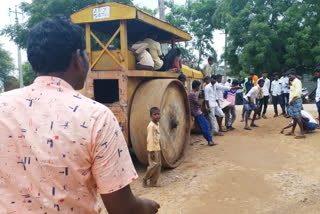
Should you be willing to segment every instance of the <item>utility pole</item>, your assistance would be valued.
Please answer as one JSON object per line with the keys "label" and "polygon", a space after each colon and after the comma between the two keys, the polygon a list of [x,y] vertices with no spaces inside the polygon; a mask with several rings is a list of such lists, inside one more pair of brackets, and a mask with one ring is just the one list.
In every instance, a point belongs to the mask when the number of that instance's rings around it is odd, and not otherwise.
{"label": "utility pole", "polygon": [[227,41],[228,37],[227,36],[227,30],[225,30],[225,50],[224,65],[224,81],[227,81],[227,62],[226,58],[227,52]]}
{"label": "utility pole", "polygon": [[[22,70],[21,55],[21,51],[19,46],[17,44],[18,56],[18,64],[19,76],[20,84],[20,88],[24,87],[23,80]],[[18,25],[19,23],[18,14],[22,15],[23,14],[22,12],[18,12],[17,7],[18,6],[15,6],[15,10],[14,11],[9,8],[9,17],[11,13],[14,13],[15,15],[15,24]]]}
{"label": "utility pole", "polygon": [[165,5],[164,0],[158,0],[159,13],[159,17],[161,20],[165,20]]}
{"label": "utility pole", "polygon": [[[159,16],[160,19],[164,21],[165,21],[165,0],[158,0]],[[166,44],[161,44],[162,50],[163,53],[166,54],[168,53],[168,45]]]}

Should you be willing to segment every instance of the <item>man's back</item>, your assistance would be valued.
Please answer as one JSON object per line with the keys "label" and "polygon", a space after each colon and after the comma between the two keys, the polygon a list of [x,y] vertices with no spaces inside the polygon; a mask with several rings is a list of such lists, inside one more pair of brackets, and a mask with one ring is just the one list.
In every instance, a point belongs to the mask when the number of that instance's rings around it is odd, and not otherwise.
{"label": "man's back", "polygon": [[270,87],[271,85],[270,84],[270,80],[267,78],[264,79],[263,77],[259,78],[262,79],[265,81],[263,88],[263,95],[265,96],[269,96]]}
{"label": "man's back", "polygon": [[301,98],[302,94],[302,82],[297,78],[295,78],[292,82],[292,84],[290,88],[290,94],[289,101],[291,102],[295,97],[297,98]]}
{"label": "man's back", "polygon": [[250,78],[245,78],[240,84],[244,85],[243,86],[243,90],[244,94],[247,94],[254,86],[254,81],[249,79]]}
{"label": "man's back", "polygon": [[28,212],[37,213],[98,213],[99,207],[96,197],[98,192],[106,194],[119,190],[133,181],[137,176],[128,153],[126,144],[117,121],[109,109],[102,105],[79,94],[67,83],[61,79],[50,77],[38,77],[33,85],[24,88],[0,95],[0,176],[0,213],[24,213]]}
{"label": "man's back", "polygon": [[148,44],[148,47],[150,51],[150,53],[154,61],[155,65],[155,70],[157,70],[161,68],[163,64],[163,61],[158,57],[162,55],[161,46],[159,42],[152,40],[154,39],[146,38],[143,42]]}
{"label": "man's back", "polygon": [[132,47],[138,55],[137,60],[137,64],[149,66],[154,67],[154,63],[153,59],[151,55],[146,49],[148,48],[148,44],[146,43],[137,43],[133,45],[132,46]]}

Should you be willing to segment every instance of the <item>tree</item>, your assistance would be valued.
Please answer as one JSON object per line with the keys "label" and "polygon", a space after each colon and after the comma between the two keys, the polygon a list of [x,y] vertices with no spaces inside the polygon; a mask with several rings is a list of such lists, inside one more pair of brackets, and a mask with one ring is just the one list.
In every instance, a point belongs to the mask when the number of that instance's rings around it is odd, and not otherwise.
{"label": "tree", "polygon": [[140,7],[138,6],[137,8],[153,16],[157,16],[155,15],[158,13],[158,9],[151,9],[144,6],[145,7]]}
{"label": "tree", "polygon": [[317,0],[298,1],[294,0],[219,0],[216,12],[212,18],[212,23],[219,29],[225,29],[228,33],[228,48],[225,55],[233,74],[243,76],[251,70],[260,75],[263,71],[276,72],[280,72],[283,67],[294,67],[301,73],[311,71],[315,63],[320,61],[320,45],[318,37],[320,34],[320,7]]}
{"label": "tree", "polygon": [[[186,42],[182,45],[178,45],[179,48],[183,49],[183,59],[186,61],[191,61],[193,67],[199,69],[199,66],[203,59],[212,56],[216,58],[216,52],[213,47],[213,34],[214,28],[211,21],[211,18],[215,11],[216,5],[216,0],[187,0],[185,5],[180,6],[173,3],[173,1],[169,2],[168,6],[170,9],[170,13],[168,13],[166,17],[166,21],[171,24],[191,34],[192,39],[191,42]],[[197,53],[197,56],[194,55]]]}
{"label": "tree", "polygon": [[2,44],[0,44],[0,81],[3,83],[9,75],[11,71],[13,71],[15,67],[12,59],[9,52],[2,48]]}
{"label": "tree", "polygon": [[25,62],[27,63],[24,63],[22,67],[23,75],[24,85],[27,86],[33,83],[34,79],[38,76],[37,75],[33,70],[31,64],[29,62]]}
{"label": "tree", "polygon": [[301,72],[306,71],[313,71],[315,64],[320,62],[320,42],[319,38],[320,32],[320,6],[318,1],[309,0],[307,1],[294,1],[292,4],[284,14],[284,18],[278,22],[279,35],[286,38],[283,45],[285,49],[284,57],[284,61],[288,66],[297,68],[297,70]]}

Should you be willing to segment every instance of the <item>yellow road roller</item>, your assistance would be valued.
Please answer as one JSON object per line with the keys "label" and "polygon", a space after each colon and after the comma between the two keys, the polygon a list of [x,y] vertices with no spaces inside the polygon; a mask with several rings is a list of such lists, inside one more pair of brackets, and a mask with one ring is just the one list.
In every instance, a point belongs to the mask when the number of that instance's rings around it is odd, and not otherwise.
{"label": "yellow road roller", "polygon": [[180,164],[183,158],[184,148],[189,141],[192,124],[187,94],[194,79],[202,80],[202,73],[183,65],[182,70],[187,77],[186,87],[177,80],[179,74],[175,73],[140,70],[136,70],[136,60],[134,54],[128,50],[128,41],[137,40],[139,36],[151,31],[156,32],[160,43],[167,43],[174,47],[176,42],[182,42],[190,40],[190,35],[183,31],[136,8],[118,3],[106,3],[87,7],[71,15],[71,21],[84,27],[86,38],[86,45],[91,67],[85,86],[81,93],[109,107],[118,119],[129,146],[133,148],[136,156],[141,163],[147,164],[147,134],[146,129],[150,119],[149,109],[154,106],[160,107],[162,116],[160,124],[161,130],[161,141],[163,165],[172,169]]}

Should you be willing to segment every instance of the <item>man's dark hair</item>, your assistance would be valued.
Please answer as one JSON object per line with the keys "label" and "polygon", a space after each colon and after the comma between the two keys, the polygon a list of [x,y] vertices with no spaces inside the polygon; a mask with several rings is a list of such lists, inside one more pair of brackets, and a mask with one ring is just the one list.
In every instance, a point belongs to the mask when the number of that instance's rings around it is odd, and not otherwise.
{"label": "man's dark hair", "polygon": [[207,75],[204,79],[204,81],[210,80],[210,77],[208,76]]}
{"label": "man's dark hair", "polygon": [[195,79],[192,83],[192,89],[196,89],[196,88],[200,87],[201,83],[200,81],[196,80]]}
{"label": "man's dark hair", "polygon": [[278,76],[279,78],[280,74],[278,73],[274,73],[273,77],[274,75],[274,77]]}
{"label": "man's dark hair", "polygon": [[254,72],[251,72],[248,74],[254,76],[255,75]]}
{"label": "man's dark hair", "polygon": [[214,58],[210,56],[208,59],[208,61],[214,61]]}
{"label": "man's dark hair", "polygon": [[291,68],[288,72],[290,73],[288,74],[295,75],[296,75],[296,70],[293,68]]}
{"label": "man's dark hair", "polygon": [[216,79],[218,79],[222,78],[222,75],[218,74],[217,76],[216,74]]}
{"label": "man's dark hair", "polygon": [[226,80],[229,82],[231,82],[231,79]]}
{"label": "man's dark hair", "polygon": [[161,110],[157,107],[152,107],[150,110],[150,114],[151,116],[154,112],[159,111]]}
{"label": "man's dark hair", "polygon": [[285,67],[281,69],[281,73],[283,74],[287,72],[289,70],[287,69],[289,68]]}
{"label": "man's dark hair", "polygon": [[266,74],[270,73],[268,71],[264,71],[262,74],[266,73]]}
{"label": "man's dark hair", "polygon": [[259,84],[263,82],[264,84],[265,80],[263,79],[259,79],[258,81],[258,85]]}
{"label": "man's dark hair", "polygon": [[187,78],[184,74],[180,74],[178,78],[178,80],[186,80]]}
{"label": "man's dark hair", "polygon": [[211,77],[211,79],[215,79],[216,80],[217,79],[215,74],[212,74]]}
{"label": "man's dark hair", "polygon": [[27,46],[27,53],[29,62],[32,66],[33,70],[40,74],[47,74],[53,72],[65,72],[69,65],[72,58],[73,53],[79,49],[82,56],[83,51],[86,47],[83,32],[80,26],[73,24],[70,20],[63,16],[57,16],[54,18],[48,18],[41,22],[31,29],[28,39]]}
{"label": "man's dark hair", "polygon": [[239,81],[237,80],[233,80],[232,83],[232,85],[239,85]]}

